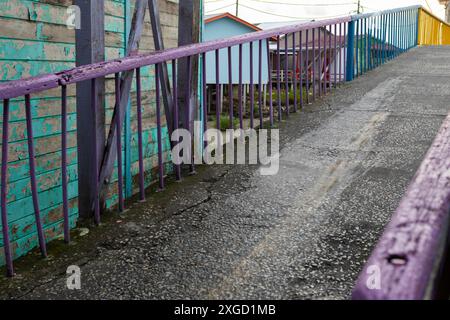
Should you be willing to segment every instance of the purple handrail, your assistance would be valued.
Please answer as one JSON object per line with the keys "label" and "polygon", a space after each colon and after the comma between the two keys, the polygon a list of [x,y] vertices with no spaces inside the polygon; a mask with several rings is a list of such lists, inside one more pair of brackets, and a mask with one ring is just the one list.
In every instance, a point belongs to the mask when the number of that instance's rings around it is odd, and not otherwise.
{"label": "purple handrail", "polygon": [[365,299],[402,300],[407,299],[416,300],[434,297],[435,292],[431,291],[430,296],[425,296],[430,282],[434,281],[433,272],[440,253],[448,247],[440,245],[448,239],[442,237],[447,234],[450,206],[450,181],[448,173],[450,169],[450,115],[446,119],[401,202],[368,261],[358,280],[353,292],[353,299]]}
{"label": "purple handrail", "polygon": [[[192,81],[188,81],[185,92],[179,92],[177,85],[177,67],[179,59],[187,59],[187,78],[193,80],[194,57],[202,57],[202,82],[203,131],[208,129],[208,108],[207,67],[215,72],[215,82],[209,89],[215,88],[215,105],[216,127],[220,130],[222,107],[221,63],[228,63],[228,95],[230,127],[234,128],[233,61],[232,57],[233,47],[238,47],[239,65],[238,103],[239,127],[245,129],[244,117],[249,117],[251,129],[255,126],[255,85],[258,91],[259,127],[264,125],[263,75],[263,45],[267,45],[270,126],[274,124],[273,89],[276,89],[277,99],[278,121],[283,120],[283,104],[285,104],[286,118],[290,112],[290,94],[292,89],[294,96],[294,112],[305,105],[304,88],[306,95],[306,104],[315,101],[317,86],[319,95],[328,93],[344,80],[341,70],[346,70],[347,46],[345,46],[345,60],[340,56],[348,25],[355,17],[347,16],[341,18],[316,21],[251,33],[240,36],[184,46],[148,54],[140,54],[104,62],[87,65],[56,73],[4,83],[0,84],[0,100],[3,100],[2,174],[1,181],[1,207],[2,227],[8,276],[14,274],[13,270],[6,200],[7,186],[9,110],[10,98],[25,97],[27,120],[31,185],[39,242],[42,254],[46,256],[45,237],[41,222],[34,164],[34,143],[30,107],[30,98],[32,94],[61,86],[62,155],[61,159],[64,227],[64,237],[66,242],[70,242],[70,232],[67,182],[67,86],[84,81],[91,81],[91,91],[96,93],[97,79],[110,75],[115,75],[115,121],[110,125],[117,130],[118,198],[118,207],[120,212],[125,208],[123,189],[121,128],[123,124],[123,118],[119,112],[122,86],[120,72],[136,71],[136,86],[139,162],[139,197],[142,202],[145,198],[144,140],[143,142],[141,68],[147,66],[155,66],[156,102],[156,125],[158,161],[158,181],[160,190],[165,188],[161,107],[161,82],[160,69],[163,63],[172,62],[173,119],[173,129],[179,128],[179,105],[178,97],[184,97],[185,105],[183,109],[186,128],[192,136],[194,130],[190,113]],[[100,192],[99,177],[102,163],[96,156],[94,167],[95,182],[93,187],[94,217],[96,224],[100,224]],[[247,105],[243,98],[244,90],[243,70],[250,73],[249,79],[250,95],[250,109],[248,113],[243,111],[243,104]],[[244,44],[248,45],[250,66],[243,65]],[[95,155],[100,154],[95,135],[90,142]],[[92,93],[92,113],[100,112],[97,101]],[[215,69],[206,63],[207,53],[211,53],[215,62]],[[181,165],[174,165],[176,180],[181,180]],[[275,38],[277,47],[275,54],[271,54],[270,43]],[[226,49],[228,53],[226,61],[221,61],[220,53]],[[272,68],[276,68],[276,82],[272,77]],[[333,84],[331,64],[334,60],[334,82]],[[337,60],[339,56],[339,80],[337,76]],[[193,161],[190,165],[190,172],[195,173]],[[292,51],[289,47],[289,36],[292,36]],[[284,51],[281,47],[281,37],[284,37]],[[258,51],[254,50],[254,43],[259,45]],[[298,89],[300,93],[300,100],[296,101]],[[400,9],[388,12],[400,12],[407,9]],[[281,100],[284,87],[285,101]],[[284,53],[284,66],[280,59]],[[254,80],[254,70],[259,76]],[[297,47],[296,36],[300,36]],[[288,65],[292,55],[292,66]],[[258,64],[254,67],[255,59],[258,59]],[[337,41],[338,35],[339,24],[339,45]],[[321,36],[323,31],[323,46]],[[334,49],[332,42],[334,37]]]}

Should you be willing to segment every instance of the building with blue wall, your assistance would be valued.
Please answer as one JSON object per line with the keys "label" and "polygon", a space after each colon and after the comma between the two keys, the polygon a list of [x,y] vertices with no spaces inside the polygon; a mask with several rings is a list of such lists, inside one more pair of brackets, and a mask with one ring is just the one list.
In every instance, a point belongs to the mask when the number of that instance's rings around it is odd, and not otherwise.
{"label": "building with blue wall", "polygon": [[[241,35],[262,30],[256,26],[241,19],[229,13],[223,13],[205,17],[205,25],[203,41],[208,41],[227,38],[235,36]],[[219,62],[220,84],[229,84],[228,73],[228,51],[224,49],[219,52]],[[207,84],[216,84],[216,61],[214,52],[209,52],[206,54],[207,78]],[[250,43],[243,45],[243,84],[250,84]],[[233,84],[239,84],[239,46],[232,47],[232,69],[233,75],[232,80]],[[253,43],[253,70],[254,83],[258,85],[259,71],[259,41]],[[267,42],[263,40],[262,71],[262,84],[268,84],[268,55]]]}

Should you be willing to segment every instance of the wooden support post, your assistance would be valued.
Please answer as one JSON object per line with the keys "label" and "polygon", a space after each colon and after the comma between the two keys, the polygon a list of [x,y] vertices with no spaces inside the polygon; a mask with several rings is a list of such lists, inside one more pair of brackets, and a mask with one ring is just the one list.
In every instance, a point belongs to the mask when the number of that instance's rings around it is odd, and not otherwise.
{"label": "wooden support post", "polygon": [[[91,81],[77,83],[77,129],[78,167],[78,192],[79,212],[80,216],[85,217],[91,216],[94,201],[96,197],[95,192],[98,176],[95,175],[96,167],[94,159],[98,159],[98,166],[102,160],[105,142],[105,124],[104,101],[105,84],[104,79],[98,79],[96,83],[95,93],[91,88]],[[81,18],[81,28],[76,30],[76,65],[79,66],[104,61],[105,57],[104,37],[105,33],[104,28],[104,0],[93,1],[89,0],[75,0],[74,4],[80,8]],[[94,112],[91,104],[93,98],[98,100],[95,102],[99,109]],[[97,137],[97,151],[94,150],[92,137]]]}
{"label": "wooden support post", "polygon": [[[109,180],[113,170],[117,155],[116,134],[116,126],[112,125],[110,128],[106,145],[103,161],[101,166],[99,183],[102,191],[102,195],[105,194]],[[144,0],[137,0],[133,17],[128,44],[127,49],[127,56],[137,54],[139,48],[139,44],[142,34],[144,23],[145,14],[147,7],[147,2]],[[121,88],[119,110],[114,110],[113,117],[111,123],[116,123],[117,112],[120,112],[122,120],[124,119],[126,110],[129,100],[131,87],[134,74],[134,70],[122,73],[121,78]],[[104,148],[104,142],[101,147]],[[104,130],[102,134],[104,137]]]}
{"label": "wooden support post", "polygon": [[[168,129],[169,134],[171,135],[173,131],[173,97],[171,91],[170,82],[168,72],[167,63],[162,63],[159,69],[161,88],[163,101]],[[156,51],[164,50],[164,44],[161,27],[159,11],[158,0],[148,0],[149,11],[155,48]],[[183,73],[177,73],[180,74],[185,74]]]}
{"label": "wooden support post", "polygon": [[[178,91],[184,94],[178,94],[179,104],[184,108],[184,112],[182,112],[182,126],[189,130],[193,130],[193,122],[195,119],[198,102],[198,77],[199,61],[198,57],[192,57],[192,68],[193,68],[191,84],[190,101],[185,101],[186,92],[188,85],[187,59],[180,59],[178,63]],[[201,0],[184,0],[179,2],[179,16],[178,45],[180,46],[200,42],[200,11]]]}

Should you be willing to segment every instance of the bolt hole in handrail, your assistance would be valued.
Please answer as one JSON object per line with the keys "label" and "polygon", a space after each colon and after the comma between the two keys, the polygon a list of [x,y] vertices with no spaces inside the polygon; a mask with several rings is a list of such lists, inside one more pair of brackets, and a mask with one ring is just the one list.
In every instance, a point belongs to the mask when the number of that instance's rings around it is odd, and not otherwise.
{"label": "bolt hole in handrail", "polygon": [[[145,168],[142,133],[145,128],[142,122],[143,100],[141,76],[143,67],[151,66],[154,70],[156,112],[157,168],[159,189],[164,189],[165,160],[163,156],[162,131],[160,80],[159,69],[162,63],[171,63],[172,69],[173,114],[169,116],[175,122],[170,125],[175,129],[179,127],[181,118],[190,116],[190,111],[180,117],[180,110],[186,111],[193,107],[190,98],[191,84],[186,85],[186,92],[181,92],[177,87],[178,72],[176,67],[181,58],[187,60],[187,75],[193,80],[194,59],[201,59],[201,109],[204,132],[208,129],[208,116],[209,106],[215,103],[216,128],[220,128],[224,113],[228,112],[227,118],[233,128],[235,114],[239,117],[238,127],[244,129],[258,125],[262,127],[266,113],[272,126],[277,118],[279,121],[325,94],[329,93],[345,81],[349,81],[399,55],[417,44],[418,16],[421,11],[419,5],[368,14],[301,23],[290,26],[255,32],[230,38],[189,45],[148,54],[140,54],[104,62],[87,65],[64,71],[0,84],[0,99],[3,103],[1,186],[0,196],[4,255],[8,276],[14,275],[13,259],[18,257],[11,243],[14,239],[10,230],[7,199],[8,193],[8,155],[10,100],[25,96],[25,107],[29,112],[29,102],[33,94],[61,87],[61,170],[62,198],[65,242],[70,242],[67,181],[67,94],[69,86],[84,81],[90,81],[92,90],[96,89],[97,79],[112,75],[115,80],[115,112],[120,106],[121,73],[133,71],[136,82],[137,127],[139,166],[138,183],[140,201],[145,199],[144,172],[152,168]],[[32,120],[27,111],[30,172],[36,226],[42,255],[46,256],[46,234],[39,208],[39,196],[35,181],[37,176],[34,167],[36,142],[33,136]],[[117,156],[118,172],[118,210],[123,211],[125,206],[123,194],[121,155],[119,151]],[[95,223],[100,223],[100,185],[96,185],[92,194]],[[118,116],[110,126],[118,131],[117,150],[121,150],[121,129],[124,120],[118,111]],[[227,65],[228,86],[222,86],[219,65]],[[215,74],[216,83],[207,83],[207,69]],[[174,170],[177,180],[181,179],[181,166],[175,165]],[[99,107],[93,98],[91,112],[96,112]],[[92,141],[81,143],[93,143],[92,150],[98,150],[94,136]],[[269,65],[268,74],[263,74],[263,64]],[[96,164],[95,172],[99,175],[98,159],[92,159]],[[250,71],[250,85],[243,80]],[[180,105],[178,97],[185,97],[185,105]],[[232,65],[237,64],[239,70],[237,75]],[[268,85],[268,100],[263,86]],[[228,87],[228,97],[221,91]],[[237,62],[233,57],[233,51],[237,52]],[[194,173],[195,167],[191,165],[189,171]],[[234,89],[238,87],[236,100]],[[260,123],[254,122],[257,115]],[[188,125],[191,135],[194,130]],[[215,96],[208,94],[214,90]],[[250,97],[246,96],[249,87]],[[247,66],[247,57],[251,61]]]}

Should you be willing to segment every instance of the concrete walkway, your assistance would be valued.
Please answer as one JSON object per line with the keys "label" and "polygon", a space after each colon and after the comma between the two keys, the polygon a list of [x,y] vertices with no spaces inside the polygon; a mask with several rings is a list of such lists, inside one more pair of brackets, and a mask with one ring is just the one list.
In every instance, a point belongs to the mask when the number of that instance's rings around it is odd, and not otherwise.
{"label": "concrete walkway", "polygon": [[[152,193],[146,204],[136,204],[122,217],[109,217],[108,222],[83,237],[78,237],[70,248],[53,245],[53,260],[36,262],[36,257],[29,257],[17,263],[20,276],[12,280],[0,279],[0,297],[118,299],[126,298],[217,299],[346,299],[362,266],[400,200],[450,108],[450,48],[417,48],[344,86],[333,94],[308,107],[281,124],[281,168],[278,176],[260,177],[257,167],[241,166],[226,166],[201,168],[196,176],[186,178],[183,183],[172,183],[164,193]],[[70,291],[66,289],[65,267],[74,263],[82,267],[82,291]]]}

